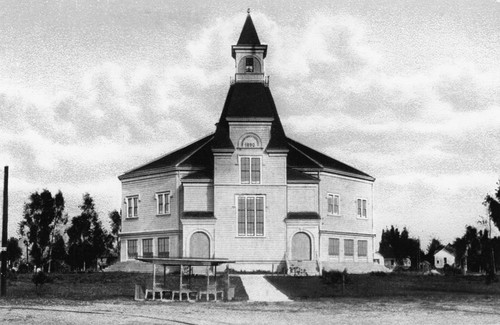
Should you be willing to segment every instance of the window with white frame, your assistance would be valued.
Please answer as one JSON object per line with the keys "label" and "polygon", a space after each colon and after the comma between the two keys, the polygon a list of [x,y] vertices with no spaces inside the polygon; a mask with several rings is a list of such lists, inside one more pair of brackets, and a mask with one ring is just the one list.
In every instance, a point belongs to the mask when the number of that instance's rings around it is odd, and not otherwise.
{"label": "window with white frame", "polygon": [[164,257],[168,258],[169,256],[169,237],[165,237],[163,238],[158,238],[158,257]]}
{"label": "window with white frame", "polygon": [[264,236],[264,196],[247,195],[237,196],[237,212],[238,232],[238,236]]}
{"label": "window with white frame", "polygon": [[357,216],[360,218],[367,218],[367,200],[365,199],[357,199]]}
{"label": "window with white frame", "polygon": [[157,207],[157,215],[171,214],[170,213],[170,192],[159,192],[161,193],[156,193]]}
{"label": "window with white frame", "polygon": [[337,238],[329,238],[328,255],[333,256],[339,256],[339,248],[340,240]]}
{"label": "window with white frame", "polygon": [[240,157],[240,166],[241,184],[260,184],[261,180],[261,157]]}
{"label": "window with white frame", "polygon": [[358,257],[367,257],[367,250],[368,242],[365,240],[359,240],[358,243]]}
{"label": "window with white frame", "polygon": [[142,241],[142,245],[143,257],[153,257],[153,239],[143,239]]}
{"label": "window with white frame", "polygon": [[340,215],[340,195],[336,194],[328,194],[327,198],[328,206],[328,214],[331,215]]}
{"label": "window with white frame", "polygon": [[127,240],[127,252],[128,258],[136,258],[137,256],[137,240]]}
{"label": "window with white frame", "polygon": [[344,239],[344,256],[349,257],[353,257],[354,255],[354,240],[350,239]]}
{"label": "window with white frame", "polygon": [[127,218],[134,218],[138,217],[138,196],[131,196],[126,198],[127,212]]}

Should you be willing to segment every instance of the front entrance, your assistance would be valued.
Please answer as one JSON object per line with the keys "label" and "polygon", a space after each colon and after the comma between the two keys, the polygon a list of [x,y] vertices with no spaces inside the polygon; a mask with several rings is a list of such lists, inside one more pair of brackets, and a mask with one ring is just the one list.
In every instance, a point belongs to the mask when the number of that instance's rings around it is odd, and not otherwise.
{"label": "front entrance", "polygon": [[303,232],[298,232],[292,237],[291,258],[293,260],[311,260],[311,240],[310,236]]}
{"label": "front entrance", "polygon": [[210,240],[206,233],[200,232],[196,232],[191,236],[190,243],[190,257],[199,258],[210,258]]}

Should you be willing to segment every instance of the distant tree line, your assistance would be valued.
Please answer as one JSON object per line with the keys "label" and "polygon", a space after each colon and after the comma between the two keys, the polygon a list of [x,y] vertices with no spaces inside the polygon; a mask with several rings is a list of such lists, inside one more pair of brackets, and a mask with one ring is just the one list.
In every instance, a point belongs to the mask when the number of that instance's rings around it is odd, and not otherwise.
{"label": "distant tree line", "polygon": [[[103,226],[95,207],[94,199],[87,193],[83,195],[82,203],[79,207],[82,212],[70,219],[65,211],[65,201],[63,195],[59,190],[54,197],[49,190],[45,189],[41,192],[35,192],[31,194],[24,206],[23,218],[19,225],[18,232],[27,250],[27,259],[33,266],[49,272],[54,271],[71,270],[75,271],[99,268],[99,264],[104,258],[109,262],[117,259],[119,255],[118,235],[121,225],[121,217],[119,212],[115,210],[108,214],[111,224],[111,231],[107,231]],[[22,255],[17,239],[11,237],[12,246],[10,250],[12,254],[11,264],[17,263]]]}

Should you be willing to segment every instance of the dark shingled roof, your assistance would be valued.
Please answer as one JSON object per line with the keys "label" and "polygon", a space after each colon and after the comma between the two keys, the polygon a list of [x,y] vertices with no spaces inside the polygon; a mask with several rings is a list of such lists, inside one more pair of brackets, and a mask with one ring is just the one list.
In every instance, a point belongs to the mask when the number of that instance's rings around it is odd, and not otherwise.
{"label": "dark shingled roof", "polygon": [[373,181],[373,177],[357,169],[339,161],[289,138],[287,138],[290,150],[288,154],[288,167],[305,168],[309,168],[308,165],[313,168],[317,168],[322,170],[327,169],[334,172],[338,172],[342,174],[346,174],[348,176],[361,176],[361,178]]}
{"label": "dark shingled roof", "polygon": [[211,134],[188,145],[163,156],[143,165],[128,171],[118,177],[121,180],[139,176],[148,175],[156,172],[160,172],[170,168],[181,167],[209,167],[213,166],[213,160],[210,147],[210,144],[214,134]]}
{"label": "dark shingled roof", "polygon": [[300,219],[304,220],[305,219],[310,220],[321,219],[320,215],[316,212],[289,212],[287,215],[287,219]]}
{"label": "dark shingled roof", "polygon": [[256,31],[255,27],[251,18],[250,14],[248,14],[241,33],[237,43],[237,45],[259,45],[261,44]]}
{"label": "dark shingled roof", "polygon": [[205,170],[194,172],[182,178],[182,182],[196,182],[209,181],[213,181],[213,169],[211,170]]}
{"label": "dark shingled roof", "polygon": [[234,146],[229,138],[229,126],[228,119],[244,120],[265,120],[272,121],[271,134],[271,138],[266,150],[277,151],[287,151],[288,147],[286,142],[286,138],[270,89],[261,83],[236,83],[230,87],[215,134],[212,148],[216,150],[228,151],[230,152],[234,151]]}
{"label": "dark shingled roof", "polygon": [[211,219],[215,218],[213,212],[203,211],[186,211],[182,213],[182,219]]}
{"label": "dark shingled roof", "polygon": [[290,183],[319,183],[319,179],[318,178],[308,174],[299,171],[291,168],[287,168],[287,182]]}

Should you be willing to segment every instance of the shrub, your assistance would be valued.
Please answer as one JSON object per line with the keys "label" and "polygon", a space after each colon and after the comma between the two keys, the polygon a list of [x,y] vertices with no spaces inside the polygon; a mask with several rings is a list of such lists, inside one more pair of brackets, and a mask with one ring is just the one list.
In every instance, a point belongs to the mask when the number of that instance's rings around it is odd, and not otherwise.
{"label": "shrub", "polygon": [[344,282],[347,284],[352,282],[350,277],[348,273],[347,274],[347,269],[343,269],[345,270],[343,272],[336,270],[327,271],[323,269],[322,275],[322,279],[327,283],[330,284],[341,284],[342,282],[342,278],[344,278]]}

